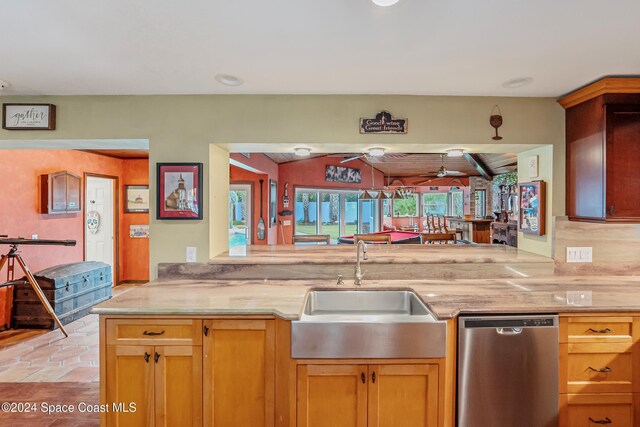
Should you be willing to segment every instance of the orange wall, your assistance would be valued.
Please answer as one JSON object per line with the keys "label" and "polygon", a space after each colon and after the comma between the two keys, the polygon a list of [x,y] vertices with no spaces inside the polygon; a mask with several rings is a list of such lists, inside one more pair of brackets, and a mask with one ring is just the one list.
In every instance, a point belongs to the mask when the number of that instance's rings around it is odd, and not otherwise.
{"label": "orange wall", "polygon": [[[288,182],[289,210],[293,211],[295,204],[295,187],[356,189],[371,189],[373,185],[379,189],[384,183],[384,174],[378,170],[374,169],[374,179],[372,184],[371,166],[358,159],[344,164],[339,163],[343,158],[326,156],[305,160],[279,164],[278,199],[278,211],[284,210],[282,199],[284,192],[284,185]],[[326,165],[332,165],[360,169],[362,182],[358,184],[327,182],[325,178]],[[279,219],[292,221],[290,226],[283,226],[285,238],[285,243],[292,244],[294,215],[280,218]],[[277,243],[282,243],[282,239],[279,234]]]}
{"label": "orange wall", "polygon": [[[251,153],[249,158],[237,153],[231,153],[230,158],[258,171],[254,173],[233,165],[230,166],[230,183],[252,183],[253,225],[253,240],[252,244],[277,244],[278,229],[277,226],[270,226],[269,221],[269,180],[274,180],[278,181],[279,165],[262,153]],[[262,215],[265,222],[266,237],[263,241],[257,240],[257,226],[260,216],[260,179],[263,179]],[[279,193],[277,198],[281,198],[281,193]]]}
{"label": "orange wall", "polygon": [[[128,174],[133,174],[137,179],[141,177],[145,170],[148,177],[148,160],[128,161],[72,150],[0,150],[0,171],[2,172],[4,200],[0,205],[0,234],[30,238],[35,233],[42,239],[74,239],[78,244],[74,247],[23,246],[20,251],[25,260],[34,272],[51,266],[84,260],[83,241],[83,213],[48,215],[40,213],[40,175],[63,170],[68,171],[83,178],[84,172],[115,176],[119,178],[119,216],[123,219],[123,200],[122,188],[126,181]],[[133,239],[129,239],[128,226],[121,221],[119,232],[119,249],[118,265],[123,266],[126,254],[135,254],[140,264],[146,259],[144,270],[137,270],[139,263],[134,264],[132,269],[119,268],[118,282],[125,280],[134,280],[138,277],[148,279],[148,239],[134,243],[140,246],[136,252],[129,250],[128,246]],[[1,308],[9,305],[8,290],[0,289],[0,326],[8,323],[9,313]],[[5,282],[6,271],[0,271],[0,282]],[[8,252],[8,246],[4,245],[0,247],[2,253]],[[137,164],[130,168],[129,164],[134,162]]]}
{"label": "orange wall", "polygon": [[[120,249],[121,255],[121,267],[120,276],[122,281],[148,281],[150,264],[149,257],[149,239],[135,238],[129,238],[130,225],[149,225],[149,213],[124,213],[124,208],[121,208],[120,225],[120,232],[122,245]],[[133,159],[124,161],[123,175],[120,183],[122,195],[122,203],[126,203],[124,189],[124,185],[149,185],[149,163],[147,159]]]}

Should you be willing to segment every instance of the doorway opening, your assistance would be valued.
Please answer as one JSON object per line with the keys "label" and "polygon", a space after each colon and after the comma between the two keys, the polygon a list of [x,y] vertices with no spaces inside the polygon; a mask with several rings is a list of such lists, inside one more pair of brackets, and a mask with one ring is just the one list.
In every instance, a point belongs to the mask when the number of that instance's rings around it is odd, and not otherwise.
{"label": "doorway opening", "polygon": [[241,252],[246,250],[246,246],[252,243],[252,193],[252,184],[231,184],[229,192],[229,251],[231,254]]}

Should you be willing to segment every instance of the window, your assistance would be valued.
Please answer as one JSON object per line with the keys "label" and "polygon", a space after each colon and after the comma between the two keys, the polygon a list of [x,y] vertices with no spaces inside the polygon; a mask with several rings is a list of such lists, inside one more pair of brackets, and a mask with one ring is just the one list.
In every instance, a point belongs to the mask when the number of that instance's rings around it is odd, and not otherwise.
{"label": "window", "polygon": [[418,194],[414,194],[404,199],[396,199],[392,200],[392,207],[393,217],[407,217],[411,216],[416,217],[419,215],[418,210]]}
{"label": "window", "polygon": [[458,217],[464,217],[464,195],[463,191],[451,191],[451,196],[450,200],[451,200],[450,212],[451,216]]}
{"label": "window", "polygon": [[432,215],[448,215],[448,211],[449,199],[448,193],[423,193],[423,216]]}
{"label": "window", "polygon": [[375,200],[369,201],[358,199],[359,192],[351,190],[321,190],[302,188],[296,188],[295,193],[295,202],[294,210],[295,222],[295,234],[304,234],[308,235],[329,234],[332,243],[336,243],[340,236],[348,236],[360,233],[366,233],[378,231],[380,222],[379,202]]}
{"label": "window", "polygon": [[475,212],[475,218],[482,218],[486,216],[486,190],[477,190],[474,192]]}

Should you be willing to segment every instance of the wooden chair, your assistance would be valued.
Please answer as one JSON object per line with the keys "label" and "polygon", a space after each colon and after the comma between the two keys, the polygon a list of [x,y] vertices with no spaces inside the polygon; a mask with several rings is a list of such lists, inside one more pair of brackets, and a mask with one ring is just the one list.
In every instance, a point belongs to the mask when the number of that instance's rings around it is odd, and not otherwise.
{"label": "wooden chair", "polygon": [[421,244],[426,244],[433,243],[437,242],[441,244],[448,244],[449,242],[453,242],[453,244],[457,244],[457,237],[455,231],[449,231],[447,232],[421,233],[420,238]]}
{"label": "wooden chair", "polygon": [[391,244],[391,234],[356,234],[354,237],[354,244],[357,244],[361,240],[367,243],[380,243]]}
{"label": "wooden chair", "polygon": [[321,235],[294,235],[293,240],[294,244],[303,243],[324,243],[328,245],[330,244],[330,235],[326,234]]}

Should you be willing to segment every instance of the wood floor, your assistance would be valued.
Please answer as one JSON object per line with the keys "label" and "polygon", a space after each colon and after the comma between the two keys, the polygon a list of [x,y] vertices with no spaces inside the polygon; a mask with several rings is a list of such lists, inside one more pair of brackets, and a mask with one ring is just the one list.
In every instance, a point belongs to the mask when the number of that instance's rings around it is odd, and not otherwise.
{"label": "wood floor", "polygon": [[[99,413],[79,413],[78,408],[80,403],[95,405],[99,404],[99,383],[95,382],[85,383],[60,383],[0,383],[0,403],[8,402],[35,403],[36,407],[36,412],[9,413],[0,410],[0,426],[29,427],[82,427],[99,426]],[[75,412],[43,413],[43,403],[47,406],[54,405],[73,405]]]}

